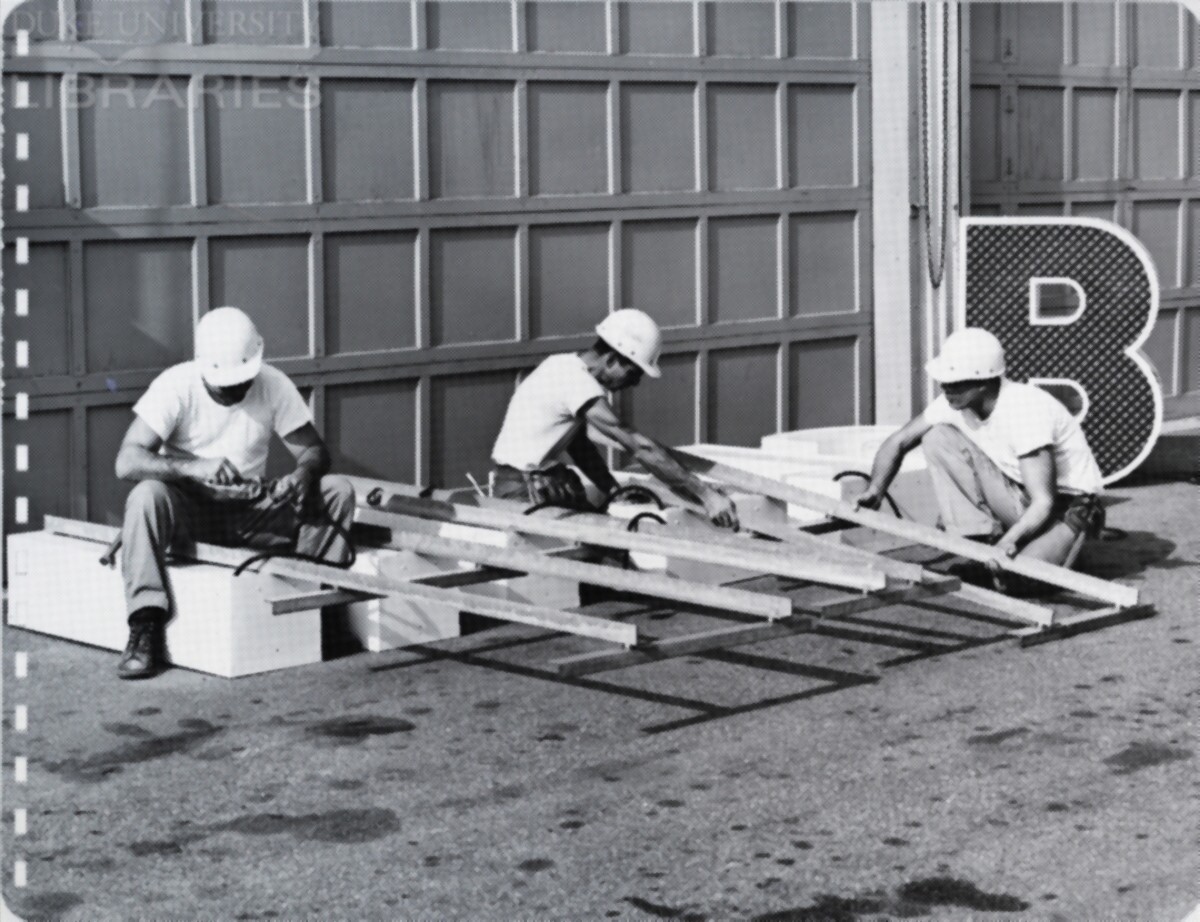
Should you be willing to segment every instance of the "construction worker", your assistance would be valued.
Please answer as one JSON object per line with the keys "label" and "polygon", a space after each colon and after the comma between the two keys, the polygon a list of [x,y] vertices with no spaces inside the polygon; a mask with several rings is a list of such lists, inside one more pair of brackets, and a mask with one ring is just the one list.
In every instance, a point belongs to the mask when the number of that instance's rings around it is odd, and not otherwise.
{"label": "construction worker", "polygon": [[[162,371],[132,409],[135,416],[124,437],[114,464],[117,477],[136,482],[125,505],[121,558],[130,630],[129,642],[118,664],[118,675],[125,679],[148,678],[164,667],[164,630],[170,608],[164,554],[173,544],[194,541],[282,550],[344,566],[353,555],[348,534],[355,508],[352,488],[344,478],[327,476],[331,457],[297,388],[283,373],[262,361],[264,344],[250,317],[235,307],[220,307],[204,315],[195,331],[195,359]],[[270,483],[263,481],[272,433],[277,433],[296,460],[293,472]]]}
{"label": "construction worker", "polygon": [[[926,365],[927,373],[940,385],[942,393],[927,409],[886,440],[874,458],[869,486],[857,499],[858,506],[877,509],[907,452],[922,445],[945,531],[993,545],[1010,558],[1018,555],[1069,567],[1073,564],[1087,536],[1096,534],[1103,528],[1104,512],[1098,498],[1103,489],[1103,478],[1078,422],[1058,400],[1041,388],[1005,379],[1005,352],[996,337],[982,328],[964,328],[948,337],[940,354]],[[1014,588],[993,564],[993,579],[999,589]]]}
{"label": "construction worker", "polygon": [[564,454],[607,496],[620,486],[588,435],[588,427],[622,448],[670,488],[701,503],[715,525],[737,529],[738,522],[735,504],[722,490],[701,481],[675,461],[665,447],[618,419],[605,394],[636,386],[644,375],[660,378],[658,363],[662,342],[661,332],[653,319],[638,309],[621,309],[608,316],[594,329],[599,339],[583,352],[558,354],[546,358],[515,390],[493,450],[493,496],[535,503],[545,502],[581,507],[586,505],[586,492],[578,476],[560,460]]}

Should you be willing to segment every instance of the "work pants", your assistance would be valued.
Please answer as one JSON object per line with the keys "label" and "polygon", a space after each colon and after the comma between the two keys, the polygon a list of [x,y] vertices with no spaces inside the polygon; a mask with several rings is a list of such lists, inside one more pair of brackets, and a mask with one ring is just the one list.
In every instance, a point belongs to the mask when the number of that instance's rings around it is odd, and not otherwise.
{"label": "work pants", "polygon": [[[947,532],[961,536],[998,539],[1021,517],[1030,504],[1030,497],[1022,485],[1006,476],[992,460],[955,426],[943,424],[933,426],[923,438],[922,445],[939,508],[942,525]],[[1098,532],[1103,520],[1103,511],[1095,497],[1077,497],[1060,493],[1050,520],[1037,535],[1021,547],[1020,556],[1070,567],[1088,534]]]}
{"label": "work pants", "polygon": [[320,480],[320,496],[308,505],[316,508],[299,517],[290,503],[273,504],[268,496],[254,503],[217,501],[177,483],[148,480],[139,482],[127,497],[122,535],[122,565],[128,613],[150,606],[171,610],[164,555],[170,550],[198,542],[289,552],[320,559],[339,567],[350,561],[353,550],[348,540],[355,506],[353,488],[345,478],[327,475]]}

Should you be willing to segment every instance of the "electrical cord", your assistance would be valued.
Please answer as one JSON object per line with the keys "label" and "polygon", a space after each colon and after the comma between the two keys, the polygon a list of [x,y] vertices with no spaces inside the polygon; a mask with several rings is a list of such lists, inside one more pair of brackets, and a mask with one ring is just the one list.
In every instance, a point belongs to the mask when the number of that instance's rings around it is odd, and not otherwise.
{"label": "electrical cord", "polygon": [[[243,561],[234,571],[233,576],[238,576],[255,563],[277,558],[283,558],[328,565],[329,561],[314,555],[308,555],[281,549],[271,549],[256,554]],[[338,536],[345,540],[350,551],[349,560],[341,566],[345,569],[351,568],[357,559],[357,552],[350,534],[331,514],[323,497],[318,495],[316,499],[320,506],[320,513]],[[275,503],[258,512],[251,521],[252,525],[259,525],[274,511]],[[298,520],[290,545],[294,547],[298,544],[300,530],[304,523]],[[319,483],[316,488],[319,495]]]}
{"label": "electrical cord", "polygon": [[[870,474],[855,470],[844,470],[835,475],[833,481],[838,482],[847,477],[854,476],[870,482]],[[903,519],[904,517],[898,505],[892,497],[885,491],[882,497],[888,504],[897,518]]]}

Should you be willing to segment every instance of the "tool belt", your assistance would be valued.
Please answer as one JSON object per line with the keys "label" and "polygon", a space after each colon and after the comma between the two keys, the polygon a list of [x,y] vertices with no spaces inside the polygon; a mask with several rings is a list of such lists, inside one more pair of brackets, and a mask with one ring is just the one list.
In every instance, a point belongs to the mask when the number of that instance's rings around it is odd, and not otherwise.
{"label": "tool belt", "polygon": [[591,506],[584,485],[574,470],[560,463],[543,469],[525,471],[503,464],[496,465],[494,494],[497,498],[516,499],[526,499],[532,504],[539,505],[544,504],[591,510]]}
{"label": "tool belt", "polygon": [[1096,538],[1103,530],[1106,520],[1105,510],[1098,497],[1093,494],[1073,494],[1059,493],[1055,499],[1054,516],[1067,524],[1075,534],[1083,534],[1088,537]]}

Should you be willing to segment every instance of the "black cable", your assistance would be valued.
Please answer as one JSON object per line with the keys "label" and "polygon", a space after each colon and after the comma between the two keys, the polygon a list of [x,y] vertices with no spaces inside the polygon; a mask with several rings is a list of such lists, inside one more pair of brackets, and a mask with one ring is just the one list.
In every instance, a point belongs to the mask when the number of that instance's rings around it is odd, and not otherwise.
{"label": "black cable", "polygon": [[659,510],[665,510],[665,504],[655,491],[640,484],[627,484],[612,491],[601,506],[599,511],[606,514],[611,504],[622,498],[629,497],[631,502],[650,502],[655,504]]}
{"label": "black cable", "polygon": [[667,524],[666,520],[653,511],[643,511],[634,516],[629,522],[626,530],[632,532],[637,532],[640,521],[644,519],[651,519],[665,526]]}
{"label": "black cable", "polygon": [[[871,478],[869,474],[855,470],[845,470],[840,472],[833,477],[834,482],[838,482],[846,477],[851,476],[860,478],[869,482]],[[886,490],[881,497],[887,502],[897,518],[904,518],[897,504]]]}
{"label": "black cable", "polygon": [[[271,549],[256,554],[241,563],[234,571],[233,576],[238,576],[254,563],[275,558],[283,558],[321,564],[330,565],[328,561],[323,558],[280,549]],[[330,512],[323,496],[319,495],[320,487],[319,482],[314,488],[317,493],[317,500],[320,504],[320,513],[338,536],[344,539],[350,551],[349,560],[340,566],[344,569],[350,569],[356,561],[357,554],[351,534],[336,521]],[[292,548],[298,544],[300,530],[304,523],[298,515],[296,527],[291,543]],[[265,519],[273,507],[269,507],[258,513],[253,521],[257,523]]]}

